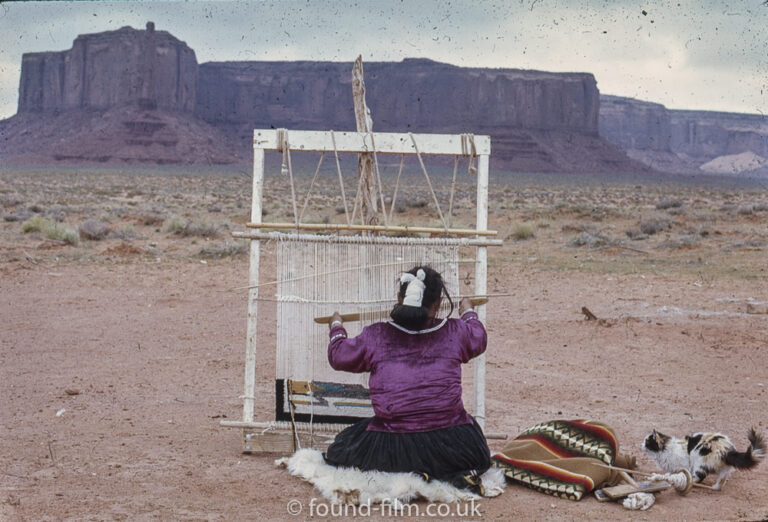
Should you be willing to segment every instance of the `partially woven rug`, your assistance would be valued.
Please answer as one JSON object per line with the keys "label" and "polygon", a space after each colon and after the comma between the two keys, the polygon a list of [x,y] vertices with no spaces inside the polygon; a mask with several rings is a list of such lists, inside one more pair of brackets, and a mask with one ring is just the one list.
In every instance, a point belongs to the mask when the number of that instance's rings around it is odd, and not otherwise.
{"label": "partially woven rug", "polygon": [[603,467],[609,465],[632,469],[636,468],[635,457],[619,454],[619,444],[612,429],[601,422],[582,420],[553,420],[532,427],[524,431],[504,447],[502,451],[492,456],[493,465],[502,470],[507,478],[544,493],[573,500],[580,500],[584,494],[599,488],[616,484],[621,480],[618,472]]}
{"label": "partially woven rug", "polygon": [[[290,474],[301,478],[313,484],[318,491],[332,504],[350,504],[359,505],[386,502],[397,502],[408,503],[414,500],[421,499],[431,502],[439,502],[443,503],[476,500],[482,498],[468,491],[456,488],[450,484],[436,480],[426,481],[420,476],[412,473],[395,473],[372,471],[361,471],[350,468],[337,468],[326,463],[320,451],[312,449],[300,449],[290,457],[281,458],[275,461],[276,466],[287,468]],[[503,492],[506,485],[503,470],[493,467],[481,476],[486,498],[496,496]]]}

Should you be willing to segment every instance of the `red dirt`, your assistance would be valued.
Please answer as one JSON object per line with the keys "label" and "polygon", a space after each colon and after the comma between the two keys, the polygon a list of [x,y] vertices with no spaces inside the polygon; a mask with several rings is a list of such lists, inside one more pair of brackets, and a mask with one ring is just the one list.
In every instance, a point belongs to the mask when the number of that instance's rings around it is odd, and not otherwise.
{"label": "red dirt", "polygon": [[[307,518],[308,502],[319,495],[311,486],[273,466],[274,456],[241,455],[241,432],[219,427],[220,419],[240,419],[246,318],[246,294],[232,289],[247,285],[247,257],[201,261],[188,244],[147,228],[137,244],[158,243],[171,254],[116,256],[86,255],[121,246],[120,242],[43,250],[35,248],[41,241],[21,235],[18,223],[3,223],[2,246],[6,253],[0,263],[0,356],[2,404],[0,443],[0,520],[241,520],[290,519],[286,505],[294,498],[305,505],[299,519]],[[641,259],[638,253],[563,249],[561,235],[550,243],[547,234],[560,228],[553,223],[528,242],[511,241],[491,257],[489,291],[513,294],[492,300],[488,308],[488,431],[516,434],[533,423],[556,418],[589,418],[613,425],[624,450],[638,455],[641,469],[654,470],[652,462],[638,451],[642,438],[653,428],[678,435],[701,430],[724,431],[743,450],[750,425],[766,433],[766,386],[768,382],[768,314],[747,313],[745,299],[768,300],[768,280],[758,262],[750,268],[756,277],[700,276],[661,264],[675,256],[658,250],[655,270],[640,264],[632,273],[548,266],[547,255],[584,259]],[[502,496],[479,502],[482,518],[540,520],[604,519],[699,520],[756,520],[768,517],[768,462],[752,472],[735,472],[723,492],[692,491],[687,497],[664,491],[648,512],[630,512],[615,504],[602,504],[590,497],[579,502],[557,499],[512,484]],[[273,353],[260,352],[258,417],[268,421],[274,365]],[[724,267],[737,265],[741,251],[716,259]],[[585,321],[580,307],[586,306],[604,322]],[[496,216],[491,223],[504,229],[504,217]],[[503,444],[492,440],[492,450]]]}

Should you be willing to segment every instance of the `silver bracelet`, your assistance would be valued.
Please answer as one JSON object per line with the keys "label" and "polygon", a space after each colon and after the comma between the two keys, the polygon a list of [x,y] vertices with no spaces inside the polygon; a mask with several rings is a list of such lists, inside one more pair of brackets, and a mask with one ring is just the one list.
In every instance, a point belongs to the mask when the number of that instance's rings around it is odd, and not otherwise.
{"label": "silver bracelet", "polygon": [[335,325],[339,325],[340,326],[342,325],[342,321],[340,320],[335,320],[331,322],[330,328],[334,328]]}

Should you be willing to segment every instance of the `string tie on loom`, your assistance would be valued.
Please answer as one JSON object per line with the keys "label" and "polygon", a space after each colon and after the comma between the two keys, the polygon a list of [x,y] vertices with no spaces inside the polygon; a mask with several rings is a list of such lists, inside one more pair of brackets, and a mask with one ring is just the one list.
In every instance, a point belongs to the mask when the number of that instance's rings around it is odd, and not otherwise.
{"label": "string tie on loom", "polygon": [[407,284],[406,290],[406,294],[403,300],[403,305],[414,307],[421,307],[425,288],[424,280],[426,275],[423,269],[419,269],[416,275],[409,273],[402,273],[400,280],[401,284]]}
{"label": "string tie on loom", "polygon": [[469,155],[470,157],[468,167],[468,174],[475,174],[477,170],[474,164],[476,155],[476,148],[473,134],[461,134],[461,141],[462,155]]}
{"label": "string tie on loom", "polygon": [[277,128],[277,151],[282,153],[281,175],[285,176],[288,175],[288,155],[289,151],[288,132],[287,128]]}

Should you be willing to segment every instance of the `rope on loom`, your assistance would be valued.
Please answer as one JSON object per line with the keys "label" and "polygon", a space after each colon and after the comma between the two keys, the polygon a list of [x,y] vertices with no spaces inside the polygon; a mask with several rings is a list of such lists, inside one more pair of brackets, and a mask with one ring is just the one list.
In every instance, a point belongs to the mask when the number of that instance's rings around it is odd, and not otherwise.
{"label": "rope on loom", "polygon": [[456,184],[458,164],[459,160],[458,156],[455,157],[454,166],[452,180],[450,191],[449,203],[448,214],[448,225],[451,226],[452,224],[452,215]]}
{"label": "rope on loom", "polygon": [[644,492],[637,492],[629,495],[625,498],[622,504],[626,509],[633,510],[648,510],[655,502],[655,498],[653,494]]}
{"label": "rope on loom", "polygon": [[301,212],[299,216],[298,222],[302,222],[304,214],[306,210],[311,194],[313,188],[317,178],[324,158],[325,152],[322,152],[317,166],[305,199]]}
{"label": "rope on loom", "polygon": [[330,129],[330,133],[334,150],[334,153],[339,181],[340,185],[341,193],[347,224],[349,225],[351,224],[346,197],[344,184],[340,165],[337,147],[335,139],[334,131]]}
{"label": "rope on loom", "polygon": [[281,171],[282,175],[288,174],[290,179],[291,193],[295,224],[298,226],[299,222],[299,215],[297,209],[297,204],[294,180],[291,163],[290,148],[287,129],[283,128],[279,128],[277,131],[277,150],[283,154],[282,160]]}
{"label": "rope on loom", "polygon": [[393,195],[390,208],[389,217],[390,222],[393,216],[393,212],[395,207],[396,198],[398,193],[399,184],[404,164],[405,154],[402,154],[398,172],[396,179]]}
{"label": "rope on loom", "polygon": [[385,225],[388,226],[389,222],[387,215],[385,203],[383,193],[383,188],[381,180],[378,162],[377,157],[374,137],[373,133],[370,133],[373,155],[374,162],[374,166],[380,199]]}
{"label": "rope on loom", "polygon": [[474,164],[476,156],[476,148],[473,134],[461,134],[461,139],[462,155],[469,155],[468,174],[475,174],[477,170]]}
{"label": "rope on loom", "polygon": [[443,225],[446,230],[449,228],[444,218],[436,195],[433,187],[428,173],[425,166],[416,142],[415,138],[412,133],[408,132],[410,137],[420,165],[428,185],[439,215],[441,221]]}

